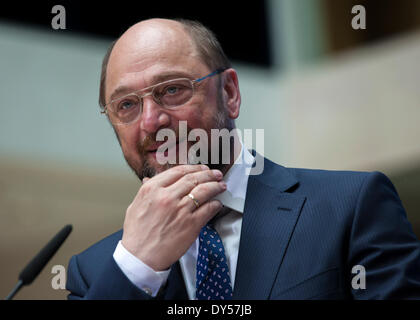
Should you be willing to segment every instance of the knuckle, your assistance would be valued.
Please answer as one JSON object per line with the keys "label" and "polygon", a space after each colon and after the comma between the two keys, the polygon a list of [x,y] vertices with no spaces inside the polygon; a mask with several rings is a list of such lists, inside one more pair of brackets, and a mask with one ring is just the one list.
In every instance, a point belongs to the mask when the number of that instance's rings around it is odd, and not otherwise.
{"label": "knuckle", "polygon": [[199,183],[198,179],[194,176],[193,176],[191,178],[190,176],[189,182],[193,185],[191,186],[196,187]]}
{"label": "knuckle", "polygon": [[150,192],[151,192],[152,188],[152,184],[148,183],[149,184],[142,184],[141,189],[140,187],[140,192],[142,193],[146,193],[146,194]]}
{"label": "knuckle", "polygon": [[223,207],[222,203],[218,200],[216,200],[212,202],[212,209],[217,210],[221,209]]}
{"label": "knuckle", "polygon": [[187,185],[190,190],[190,192],[194,192],[193,191],[197,185],[197,183],[196,185],[193,181],[189,181],[188,180]]}
{"label": "knuckle", "polygon": [[158,198],[160,200],[158,200],[161,205],[165,207],[167,207],[172,203],[172,199],[170,195],[171,194],[166,193],[162,193]]}
{"label": "knuckle", "polygon": [[176,169],[182,176],[185,176],[187,172],[186,173],[186,169],[185,166],[177,166]]}
{"label": "knuckle", "polygon": [[209,188],[208,184],[202,184],[200,187],[201,193],[202,191],[205,195],[206,194],[210,191],[210,186]]}
{"label": "knuckle", "polygon": [[199,183],[198,179],[197,178],[194,174],[190,173],[187,173],[183,178],[183,182],[184,182],[192,189],[198,185]]}

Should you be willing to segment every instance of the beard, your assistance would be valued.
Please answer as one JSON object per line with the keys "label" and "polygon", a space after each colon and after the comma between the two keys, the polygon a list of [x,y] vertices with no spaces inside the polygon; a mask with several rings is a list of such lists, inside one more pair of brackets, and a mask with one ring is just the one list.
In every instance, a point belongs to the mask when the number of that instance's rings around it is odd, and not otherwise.
{"label": "beard", "polygon": [[[142,163],[137,163],[124,155],[125,158],[128,165],[141,181],[146,177],[151,178],[159,173],[176,166],[180,164],[173,164],[167,163],[163,164],[155,163],[151,163],[148,159],[148,149],[158,141],[156,139],[157,133],[154,133],[146,136],[143,140],[138,143],[137,148],[138,155],[140,155],[140,159],[142,159]],[[217,106],[218,109],[212,120],[212,124],[208,127],[212,129],[226,129],[230,131],[234,129],[234,121],[230,118],[223,102],[223,98],[219,94]],[[217,169],[225,173],[230,164],[222,164],[222,145],[219,143],[219,159],[218,163],[214,164],[209,161],[209,163],[203,163],[211,169]],[[233,157],[234,143],[233,139],[229,140],[231,157]],[[211,160],[211,141],[208,145],[208,155]],[[174,131],[179,143],[179,130],[177,127]],[[187,136],[192,129],[187,125]]]}

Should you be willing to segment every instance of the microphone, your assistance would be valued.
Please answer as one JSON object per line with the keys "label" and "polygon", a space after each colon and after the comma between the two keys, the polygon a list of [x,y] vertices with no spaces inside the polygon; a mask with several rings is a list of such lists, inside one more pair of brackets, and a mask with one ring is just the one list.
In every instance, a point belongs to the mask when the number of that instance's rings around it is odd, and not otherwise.
{"label": "microphone", "polygon": [[63,229],[56,234],[47,244],[27,265],[21,272],[19,275],[18,282],[13,290],[9,294],[4,300],[11,300],[21,288],[22,286],[31,284],[60,247],[66,239],[72,230],[72,225],[66,225]]}

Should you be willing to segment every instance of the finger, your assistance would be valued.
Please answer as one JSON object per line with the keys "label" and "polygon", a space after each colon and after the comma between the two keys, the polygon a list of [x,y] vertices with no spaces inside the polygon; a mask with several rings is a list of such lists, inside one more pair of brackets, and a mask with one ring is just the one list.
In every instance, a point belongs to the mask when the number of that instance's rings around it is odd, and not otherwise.
{"label": "finger", "polygon": [[157,186],[164,187],[171,185],[184,176],[190,173],[201,171],[209,170],[209,167],[205,165],[179,165],[164,171],[152,178],[151,178]]}
{"label": "finger", "polygon": [[167,187],[170,192],[173,192],[174,195],[181,198],[192,191],[197,185],[213,181],[219,181],[223,179],[223,175],[221,171],[217,170],[207,170],[203,171],[200,171],[187,174],[181,178],[173,184]]}
{"label": "finger", "polygon": [[218,200],[212,200],[207,202],[201,206],[195,211],[194,211],[192,215],[195,220],[197,225],[200,229],[206,224],[221,210],[223,206],[221,202]]}
{"label": "finger", "polygon": [[[209,182],[201,184],[194,188],[190,193],[197,202],[198,200],[198,207],[200,207],[207,202],[212,199],[217,195],[225,191],[227,187],[225,181],[220,181],[218,182]],[[186,195],[179,201],[183,201],[182,205],[187,207],[192,212],[198,209],[196,204],[194,200],[188,195]]]}

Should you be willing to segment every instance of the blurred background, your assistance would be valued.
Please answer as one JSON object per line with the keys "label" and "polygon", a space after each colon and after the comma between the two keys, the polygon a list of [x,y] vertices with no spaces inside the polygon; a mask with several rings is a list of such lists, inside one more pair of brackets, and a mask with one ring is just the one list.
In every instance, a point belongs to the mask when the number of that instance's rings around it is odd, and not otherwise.
{"label": "blurred background", "polygon": [[[292,167],[373,171],[378,170],[388,175],[395,184],[416,234],[420,237],[420,89],[420,0],[273,0],[246,2],[239,1],[179,2],[130,2],[121,0],[114,4],[74,1],[11,4],[0,8],[0,298],[4,298],[13,287],[20,271],[38,250],[65,224],[72,223],[75,229],[61,249],[31,286],[22,290],[15,299],[65,299],[67,291],[52,289],[51,282],[54,276],[51,272],[53,265],[66,266],[70,257],[122,227],[126,208],[141,185],[127,167],[112,129],[103,116],[99,114],[98,93],[101,61],[109,44],[127,28],[139,20],[152,17],[180,17],[200,20],[216,33],[238,72],[243,103],[237,126],[242,129],[265,129],[265,155],[280,164]],[[50,25],[55,14],[50,11],[55,4],[63,5],[66,11],[66,30],[54,30]],[[351,11],[354,5],[363,5],[366,10],[366,29],[353,30],[352,19],[357,15]]]}

